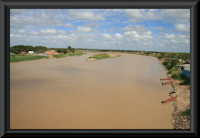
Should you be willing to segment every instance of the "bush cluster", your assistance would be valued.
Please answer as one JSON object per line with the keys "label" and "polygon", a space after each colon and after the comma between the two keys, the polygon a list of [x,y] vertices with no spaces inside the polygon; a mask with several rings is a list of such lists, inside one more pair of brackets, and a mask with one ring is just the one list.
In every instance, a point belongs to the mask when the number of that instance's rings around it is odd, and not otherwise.
{"label": "bush cluster", "polygon": [[170,74],[174,71],[177,71],[177,68],[175,66],[171,68],[168,72],[168,74]]}

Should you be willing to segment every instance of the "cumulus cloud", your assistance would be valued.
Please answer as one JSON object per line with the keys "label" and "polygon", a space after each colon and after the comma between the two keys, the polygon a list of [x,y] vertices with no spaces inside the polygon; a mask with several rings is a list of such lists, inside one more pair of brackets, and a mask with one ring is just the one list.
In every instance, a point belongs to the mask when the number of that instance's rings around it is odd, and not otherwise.
{"label": "cumulus cloud", "polygon": [[20,30],[17,32],[21,33],[25,33],[25,31],[24,30]]}
{"label": "cumulus cloud", "polygon": [[175,38],[175,34],[169,34],[167,33],[162,36],[166,39],[174,39]]}
{"label": "cumulus cloud", "polygon": [[116,33],[115,36],[117,39],[122,39],[124,36],[119,33]]}
{"label": "cumulus cloud", "polygon": [[67,33],[63,30],[58,30],[57,32],[62,34],[66,34]]}
{"label": "cumulus cloud", "polygon": [[102,14],[91,12],[83,12],[85,11],[79,12],[75,10],[71,10],[71,9],[67,11],[67,14],[71,16],[72,18],[79,19],[94,20],[101,21],[105,21],[105,18],[100,15]]}
{"label": "cumulus cloud", "polygon": [[169,17],[176,18],[185,19],[189,19],[190,17],[190,9],[162,9],[160,13],[161,13],[162,17],[162,18]]}
{"label": "cumulus cloud", "polygon": [[137,25],[133,25],[135,26],[131,25],[129,25],[122,29],[124,31],[133,31],[144,32],[149,30],[144,27],[145,26]]}
{"label": "cumulus cloud", "polygon": [[94,27],[98,28],[99,26],[99,24],[97,23],[92,22],[90,23],[86,22],[84,25],[87,27]]}
{"label": "cumulus cloud", "polygon": [[179,34],[175,36],[178,38],[181,39],[189,39],[191,37],[188,35]]}
{"label": "cumulus cloud", "polygon": [[53,20],[53,14],[51,13],[40,12],[36,12],[35,15],[35,17],[40,18],[46,19],[47,20]]}
{"label": "cumulus cloud", "polygon": [[45,30],[44,30],[39,31],[45,34],[55,34],[56,32],[56,30],[54,29],[47,29]]}
{"label": "cumulus cloud", "polygon": [[76,32],[81,33],[87,33],[91,31],[98,32],[98,30],[96,30],[96,29],[84,26],[78,26],[76,30],[75,31],[71,30],[69,31],[72,33]]}
{"label": "cumulus cloud", "polygon": [[83,26],[78,26],[77,28],[77,32],[87,33],[87,32],[91,31],[91,28]]}
{"label": "cumulus cloud", "polygon": [[67,28],[71,28],[75,27],[73,24],[69,23],[68,23],[64,26]]}
{"label": "cumulus cloud", "polygon": [[102,34],[102,37],[105,39],[112,39],[112,36],[109,34]]}
{"label": "cumulus cloud", "polygon": [[30,34],[33,35],[39,35],[39,32],[33,31],[31,31]]}
{"label": "cumulus cloud", "polygon": [[156,30],[165,31],[165,29],[161,27],[156,27]]}
{"label": "cumulus cloud", "polygon": [[190,29],[189,25],[181,24],[175,24],[175,29],[178,31],[189,32],[190,30]]}
{"label": "cumulus cloud", "polygon": [[153,10],[152,8],[152,10],[136,9],[125,9],[124,11],[125,13],[128,17],[130,21],[137,22],[142,22],[144,20],[150,20],[159,19],[159,16],[157,14],[159,13],[155,12],[158,10]]}
{"label": "cumulus cloud", "polygon": [[26,15],[18,17],[14,16],[11,16],[10,18],[10,22],[12,27],[16,27],[17,28],[18,26],[22,26],[23,27],[29,25],[40,26],[44,25],[42,26],[63,26],[64,22],[63,24],[63,21],[55,19],[53,20],[49,19],[49,20],[42,18],[37,18],[33,16],[24,16]]}

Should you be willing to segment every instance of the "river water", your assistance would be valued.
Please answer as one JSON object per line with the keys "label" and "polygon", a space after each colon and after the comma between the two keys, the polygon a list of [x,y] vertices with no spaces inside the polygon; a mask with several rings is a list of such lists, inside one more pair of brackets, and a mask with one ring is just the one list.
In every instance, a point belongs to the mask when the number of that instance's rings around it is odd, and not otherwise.
{"label": "river water", "polygon": [[57,59],[51,59],[28,61],[10,64],[10,129],[173,129],[172,120],[173,119],[172,114],[174,110],[173,102],[162,104],[161,101],[170,98],[168,93],[174,90],[171,85],[162,86],[160,78],[167,78],[166,71],[156,58],[148,56],[144,56],[125,53],[119,53],[121,57],[92,61],[86,61],[87,58],[95,54],[95,52],[86,52],[88,53],[81,56],[66,57]]}

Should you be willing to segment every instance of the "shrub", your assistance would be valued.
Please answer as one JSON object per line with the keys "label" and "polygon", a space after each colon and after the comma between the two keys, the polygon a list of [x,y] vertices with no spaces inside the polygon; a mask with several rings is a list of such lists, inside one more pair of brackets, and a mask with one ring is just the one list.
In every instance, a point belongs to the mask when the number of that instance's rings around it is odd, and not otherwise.
{"label": "shrub", "polygon": [[171,74],[173,71],[177,71],[177,68],[175,66],[173,67],[169,70],[167,74]]}
{"label": "shrub", "polygon": [[173,67],[171,63],[167,63],[166,67],[169,69],[171,69]]}
{"label": "shrub", "polygon": [[172,78],[178,80],[180,79],[179,75],[175,73],[173,73]]}
{"label": "shrub", "polygon": [[177,59],[173,59],[172,61],[171,59],[171,64],[172,66],[176,66],[177,64],[177,63],[181,62]]}
{"label": "shrub", "polygon": [[168,60],[164,60],[163,65],[166,65],[170,62]]}
{"label": "shrub", "polygon": [[186,76],[182,74],[182,72],[178,73],[174,73],[172,74],[172,78],[178,80],[183,81],[184,80],[185,81],[190,80],[190,79],[186,77]]}
{"label": "shrub", "polygon": [[67,50],[65,49],[63,49],[63,53],[66,54],[67,52]]}

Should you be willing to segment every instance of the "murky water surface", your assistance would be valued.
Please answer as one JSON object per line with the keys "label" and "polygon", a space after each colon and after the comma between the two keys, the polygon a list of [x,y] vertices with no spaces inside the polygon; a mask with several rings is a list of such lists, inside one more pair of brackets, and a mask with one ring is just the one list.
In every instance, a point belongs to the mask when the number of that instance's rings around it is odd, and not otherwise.
{"label": "murky water surface", "polygon": [[172,122],[172,114],[174,109],[173,102],[162,104],[161,101],[169,98],[169,92],[174,90],[171,85],[162,86],[161,83],[160,78],[166,78],[166,71],[156,58],[147,56],[120,53],[121,57],[88,62],[84,61],[89,57],[95,54],[95,52],[86,52],[88,53],[81,56],[68,57],[57,59],[38,60],[15,63],[10,63],[10,128],[13,129],[173,129]]}

